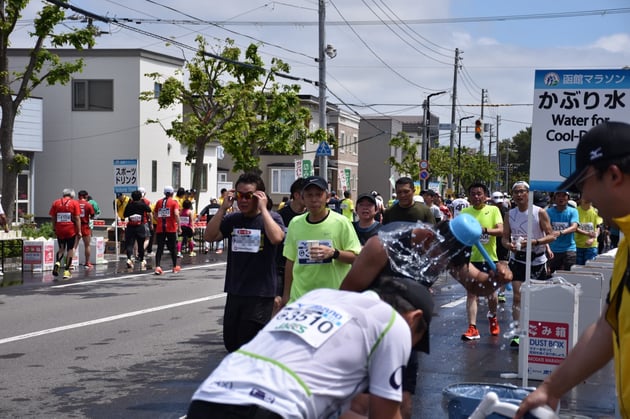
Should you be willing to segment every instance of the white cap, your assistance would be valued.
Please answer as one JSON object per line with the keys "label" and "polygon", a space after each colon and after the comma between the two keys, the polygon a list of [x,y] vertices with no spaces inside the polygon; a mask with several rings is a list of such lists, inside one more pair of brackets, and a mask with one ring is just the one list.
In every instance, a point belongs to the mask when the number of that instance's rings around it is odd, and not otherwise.
{"label": "white cap", "polygon": [[169,185],[164,187],[164,194],[173,194],[174,192],[174,188],[171,186]]}
{"label": "white cap", "polygon": [[138,187],[137,191],[138,190],[143,196],[146,194],[146,191],[144,187]]}
{"label": "white cap", "polygon": [[497,191],[492,194],[492,198],[493,202],[497,203],[501,203],[504,202],[504,197],[502,192]]}
{"label": "white cap", "polygon": [[413,200],[415,202],[423,203],[425,202],[422,196],[416,195],[414,195]]}

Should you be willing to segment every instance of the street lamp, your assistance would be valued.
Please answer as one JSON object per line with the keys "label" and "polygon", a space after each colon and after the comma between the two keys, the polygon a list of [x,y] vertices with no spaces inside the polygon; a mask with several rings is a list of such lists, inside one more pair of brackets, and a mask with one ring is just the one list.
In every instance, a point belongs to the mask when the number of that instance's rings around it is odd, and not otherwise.
{"label": "street lamp", "polygon": [[[431,97],[447,93],[447,91],[441,91],[435,93],[429,94],[425,102],[425,107],[424,128],[424,137],[422,147],[422,160],[429,160],[430,123],[430,99]],[[422,183],[422,190],[426,190],[426,184],[427,180],[423,178]]]}
{"label": "street lamp", "polygon": [[458,147],[458,173],[457,184],[458,192],[460,191],[461,187],[460,180],[461,182],[461,133],[462,121],[468,119],[470,119],[474,117],[472,114],[471,116],[463,117],[459,119],[459,126]]}

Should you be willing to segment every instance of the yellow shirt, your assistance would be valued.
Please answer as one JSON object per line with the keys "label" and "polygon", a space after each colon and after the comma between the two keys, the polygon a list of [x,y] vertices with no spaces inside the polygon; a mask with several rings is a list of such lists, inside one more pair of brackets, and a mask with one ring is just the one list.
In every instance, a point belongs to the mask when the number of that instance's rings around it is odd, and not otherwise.
{"label": "yellow shirt", "polygon": [[[630,282],[624,285],[622,281],[628,264],[629,244],[627,238],[630,233],[630,214],[614,220],[624,234],[624,237],[619,244],[615,259],[608,300],[610,307],[607,318],[616,318],[617,327],[613,329],[613,339],[615,374],[618,398],[620,418],[630,418],[630,358],[627,354],[630,354]],[[617,291],[622,293],[619,304],[617,304],[618,298]]]}

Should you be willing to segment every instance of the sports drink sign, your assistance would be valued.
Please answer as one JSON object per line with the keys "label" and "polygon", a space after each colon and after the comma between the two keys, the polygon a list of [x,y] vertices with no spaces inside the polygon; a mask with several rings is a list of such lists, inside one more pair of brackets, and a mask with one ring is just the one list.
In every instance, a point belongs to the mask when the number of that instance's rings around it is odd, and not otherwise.
{"label": "sports drink sign", "polygon": [[530,184],[531,190],[555,191],[558,185],[575,170],[575,149],[580,138],[591,128],[606,121],[630,121],[630,70],[536,70],[533,109],[530,174]]}

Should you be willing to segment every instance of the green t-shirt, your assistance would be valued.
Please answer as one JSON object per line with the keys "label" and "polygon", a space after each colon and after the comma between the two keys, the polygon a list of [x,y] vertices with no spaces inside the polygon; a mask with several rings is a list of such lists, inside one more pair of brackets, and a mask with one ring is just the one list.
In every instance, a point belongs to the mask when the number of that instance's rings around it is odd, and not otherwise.
{"label": "green t-shirt", "polygon": [[351,221],[351,222],[354,221],[354,205],[352,199],[348,198],[346,198],[341,201],[340,206],[343,215]]}
{"label": "green t-shirt", "polygon": [[361,245],[352,224],[346,217],[330,210],[328,216],[323,220],[317,223],[308,222],[308,213],[294,217],[288,227],[284,245],[283,256],[293,262],[293,279],[290,294],[290,303],[309,291],[319,288],[327,288],[338,289],[352,265],[332,259],[321,261],[310,261],[308,251],[307,240],[318,240],[321,245],[326,245],[339,250],[351,251],[356,254],[360,253]]}
{"label": "green t-shirt", "polygon": [[[587,210],[582,209],[579,205],[577,208],[579,219],[579,226],[580,230],[589,231],[596,231],[598,225],[604,221],[600,218],[596,210],[592,207]],[[592,247],[594,248],[598,247],[598,242],[596,238],[592,241],[594,242],[587,246],[586,241],[590,238],[587,236],[576,232],[574,235],[575,242],[577,248],[588,248]]]}
{"label": "green t-shirt", "polygon": [[[491,205],[486,205],[479,210],[478,210],[471,206],[468,207],[461,210],[460,214],[465,213],[472,215],[476,219],[478,220],[482,227],[488,229],[495,228],[499,224],[503,224],[503,221],[501,213],[498,207]],[[490,257],[494,262],[498,261],[496,250],[497,246],[496,237],[488,234],[482,234],[480,241]],[[470,259],[471,262],[485,262],[484,258],[477,248],[473,246]]]}

